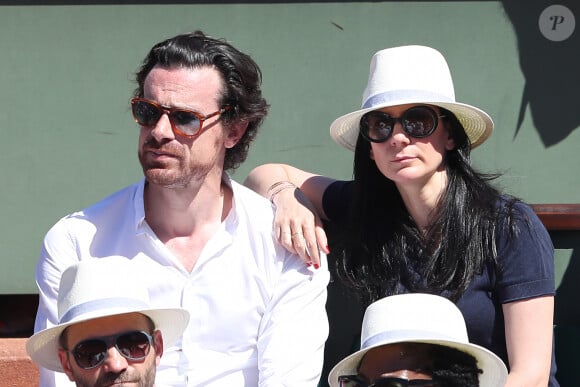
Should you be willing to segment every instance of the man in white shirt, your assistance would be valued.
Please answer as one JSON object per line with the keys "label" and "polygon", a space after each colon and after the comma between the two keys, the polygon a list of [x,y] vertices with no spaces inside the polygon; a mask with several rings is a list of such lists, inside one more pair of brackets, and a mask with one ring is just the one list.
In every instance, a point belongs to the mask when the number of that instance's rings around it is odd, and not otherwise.
{"label": "man in white shirt", "polygon": [[[325,309],[326,287],[329,277],[325,260],[318,268],[306,266],[301,259],[278,245],[272,231],[273,211],[269,202],[229,178],[226,171],[235,169],[246,157],[249,146],[267,112],[268,105],[260,93],[261,73],[254,61],[223,40],[213,39],[198,31],[173,37],[155,45],[144,60],[136,76],[138,87],[131,102],[133,115],[140,128],[138,153],[145,179],[115,193],[90,207],[62,218],[47,232],[36,271],[40,300],[35,331],[57,324],[56,303],[59,278],[66,267],[82,259],[120,255],[132,260],[138,269],[133,273],[147,283],[153,307],[182,307],[190,311],[191,320],[178,346],[165,351],[157,372],[156,386],[316,386],[321,371],[324,343],[329,332]],[[57,385],[54,374],[41,369],[41,387]]]}

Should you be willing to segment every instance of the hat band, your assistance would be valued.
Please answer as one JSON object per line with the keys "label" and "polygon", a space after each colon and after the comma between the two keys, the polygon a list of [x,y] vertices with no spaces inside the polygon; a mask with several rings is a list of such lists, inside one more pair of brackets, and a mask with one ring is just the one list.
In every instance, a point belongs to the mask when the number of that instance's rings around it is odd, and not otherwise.
{"label": "hat band", "polygon": [[362,105],[362,109],[371,108],[375,106],[389,104],[396,102],[392,105],[400,104],[400,101],[406,101],[429,102],[429,101],[446,102],[454,103],[455,102],[454,98],[446,95],[431,92],[423,90],[395,90],[374,95],[367,99]]}
{"label": "hat band", "polygon": [[68,323],[76,319],[80,316],[102,310],[110,312],[111,309],[118,308],[124,308],[128,313],[134,310],[149,309],[149,306],[143,301],[131,298],[109,298],[107,299],[100,299],[91,301],[77,305],[68,310],[60,319],[60,324]]}
{"label": "hat band", "polygon": [[397,342],[419,340],[444,340],[460,343],[464,342],[455,336],[451,336],[440,333],[430,332],[432,331],[410,330],[397,330],[395,331],[382,332],[367,338],[361,345],[361,350],[379,345],[386,344],[393,342]]}

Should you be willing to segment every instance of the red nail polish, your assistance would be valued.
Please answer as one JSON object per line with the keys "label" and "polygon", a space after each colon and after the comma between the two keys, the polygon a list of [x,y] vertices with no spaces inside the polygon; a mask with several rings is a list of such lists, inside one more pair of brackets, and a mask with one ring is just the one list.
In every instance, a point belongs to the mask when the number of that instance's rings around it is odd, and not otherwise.
{"label": "red nail polish", "polygon": [[326,245],[326,250],[329,254],[330,252],[330,250],[328,245]]}
{"label": "red nail polish", "polygon": [[314,268],[317,269],[319,269],[320,265],[318,264],[314,264]]}

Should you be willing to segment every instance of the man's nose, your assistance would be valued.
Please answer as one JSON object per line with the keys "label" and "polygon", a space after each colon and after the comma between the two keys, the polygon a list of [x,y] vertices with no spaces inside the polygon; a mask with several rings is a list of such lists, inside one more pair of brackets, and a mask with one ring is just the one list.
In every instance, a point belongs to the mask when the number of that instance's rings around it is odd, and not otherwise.
{"label": "man's nose", "polygon": [[168,115],[163,113],[155,125],[151,130],[151,134],[158,142],[162,142],[160,140],[167,138],[173,139],[174,135],[171,123]]}
{"label": "man's nose", "polygon": [[128,362],[126,358],[120,354],[116,347],[112,345],[112,347],[108,349],[106,357],[102,366],[104,371],[114,373],[119,373],[125,370],[128,366]]}

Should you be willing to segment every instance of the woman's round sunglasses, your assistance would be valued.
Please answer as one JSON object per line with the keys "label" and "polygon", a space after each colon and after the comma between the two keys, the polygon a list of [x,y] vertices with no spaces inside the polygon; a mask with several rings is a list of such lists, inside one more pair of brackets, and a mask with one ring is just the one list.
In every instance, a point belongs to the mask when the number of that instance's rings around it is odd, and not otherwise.
{"label": "woman's round sunglasses", "polygon": [[152,336],[145,332],[141,331],[131,331],[115,335],[88,339],[80,342],[70,351],[79,367],[88,370],[100,366],[105,360],[108,353],[108,349],[114,346],[122,356],[131,361],[140,361],[146,358],[150,351],[152,340]]}
{"label": "woman's round sunglasses", "polygon": [[175,135],[186,137],[195,137],[201,133],[204,121],[210,118],[221,114],[230,109],[227,105],[217,111],[207,115],[203,115],[195,111],[181,108],[175,108],[163,106],[153,101],[143,98],[132,98],[131,103],[133,116],[136,123],[145,127],[151,127],[155,126],[163,114],[167,114],[173,131]]}
{"label": "woman's round sunglasses", "polygon": [[403,112],[400,117],[394,117],[384,112],[377,110],[369,112],[362,116],[360,123],[360,128],[361,134],[367,141],[380,143],[388,140],[391,136],[394,130],[395,125],[398,121],[404,130],[410,137],[417,138],[422,138],[427,137],[433,133],[437,127],[439,119],[446,116],[436,114],[435,110],[427,106],[415,106]]}

